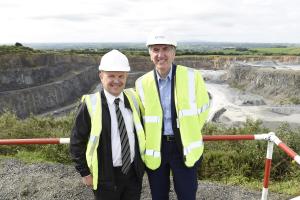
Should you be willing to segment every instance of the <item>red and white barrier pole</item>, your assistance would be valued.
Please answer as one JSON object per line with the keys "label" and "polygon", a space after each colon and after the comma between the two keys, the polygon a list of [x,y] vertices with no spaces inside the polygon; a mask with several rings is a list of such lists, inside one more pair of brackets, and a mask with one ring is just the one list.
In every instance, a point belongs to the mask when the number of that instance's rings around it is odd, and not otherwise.
{"label": "red and white barrier pole", "polygon": [[[0,139],[0,145],[16,145],[35,144],[66,144],[70,143],[70,138],[35,138],[31,139]],[[258,135],[207,135],[203,136],[203,140],[206,141],[220,141],[229,140],[227,141],[236,140],[268,140],[266,139],[268,135],[269,134],[260,134]]]}
{"label": "red and white barrier pole", "polygon": [[203,137],[203,141],[216,141],[233,140],[254,140],[255,138],[255,136],[253,135],[204,135]]}
{"label": "red and white barrier pole", "polygon": [[269,136],[269,134],[258,134],[256,135],[204,135],[203,137],[203,141],[216,141],[233,140],[268,140]]}
{"label": "red and white barrier pole", "polygon": [[0,139],[0,145],[17,145],[34,144],[66,144],[70,143],[70,138],[36,138],[32,139]]}
{"label": "red and white barrier pole", "polygon": [[268,188],[270,175],[272,159],[274,143],[272,141],[268,141],[267,152],[265,163],[265,168],[264,177],[263,188],[262,193],[261,200],[267,200],[268,196]]}
{"label": "red and white barrier pole", "polygon": [[284,143],[273,133],[273,134],[270,138],[271,141],[273,142],[280,148],[289,156],[296,162],[300,165],[300,156],[295,152],[291,149]]}

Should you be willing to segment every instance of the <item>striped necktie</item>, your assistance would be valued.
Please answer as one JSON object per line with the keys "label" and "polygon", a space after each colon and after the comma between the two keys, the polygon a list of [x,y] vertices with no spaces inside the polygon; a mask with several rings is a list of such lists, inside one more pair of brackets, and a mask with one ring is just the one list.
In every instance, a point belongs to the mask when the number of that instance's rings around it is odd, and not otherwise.
{"label": "striped necktie", "polygon": [[130,149],[128,137],[124,121],[122,114],[119,107],[120,98],[116,98],[114,101],[116,110],[116,114],[118,122],[118,125],[121,143],[122,164],[121,172],[122,171],[125,175],[129,171],[131,162]]}

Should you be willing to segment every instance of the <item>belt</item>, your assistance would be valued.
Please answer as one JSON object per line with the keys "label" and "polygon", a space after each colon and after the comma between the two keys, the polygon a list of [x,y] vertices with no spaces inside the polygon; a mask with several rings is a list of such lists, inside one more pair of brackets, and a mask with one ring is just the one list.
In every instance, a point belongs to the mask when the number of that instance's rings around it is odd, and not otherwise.
{"label": "belt", "polygon": [[[122,174],[124,173],[120,170],[122,170],[122,166],[115,166],[117,167],[113,167],[114,172],[117,173]],[[130,173],[133,169],[133,163],[131,163],[130,168],[127,174],[131,174]]]}
{"label": "belt", "polygon": [[170,142],[176,141],[175,140],[175,136],[173,135],[163,135],[162,137],[165,141]]}

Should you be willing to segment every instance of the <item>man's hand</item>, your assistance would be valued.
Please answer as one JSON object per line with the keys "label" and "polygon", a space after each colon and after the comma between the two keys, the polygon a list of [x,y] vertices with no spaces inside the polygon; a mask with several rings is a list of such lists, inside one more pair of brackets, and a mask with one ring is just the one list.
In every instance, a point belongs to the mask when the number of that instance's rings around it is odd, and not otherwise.
{"label": "man's hand", "polygon": [[89,176],[82,177],[83,183],[87,186],[89,187],[93,187],[93,179],[92,175],[87,175]]}

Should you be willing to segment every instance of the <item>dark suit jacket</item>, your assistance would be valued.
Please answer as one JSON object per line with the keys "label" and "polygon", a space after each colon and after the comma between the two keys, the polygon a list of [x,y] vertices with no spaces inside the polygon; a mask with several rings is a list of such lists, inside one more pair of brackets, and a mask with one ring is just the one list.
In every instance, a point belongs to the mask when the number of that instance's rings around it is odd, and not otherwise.
{"label": "dark suit jacket", "polygon": [[[114,176],[112,159],[111,138],[111,119],[107,102],[106,98],[103,91],[101,91],[102,109],[102,129],[99,144],[97,151],[98,155],[98,188],[104,188],[109,190],[115,188],[115,180]],[[90,171],[88,167],[85,154],[90,134],[91,126],[91,122],[87,107],[83,102],[79,107],[72,132],[70,144],[70,151],[72,160],[75,162],[75,167],[82,176],[86,176],[90,174]],[[135,137],[135,149],[134,168],[136,172],[138,178],[141,182],[144,172],[144,165],[141,159],[140,155],[138,142],[136,132],[134,129]],[[125,94],[124,95],[124,102],[126,108],[131,109],[129,102]]]}

